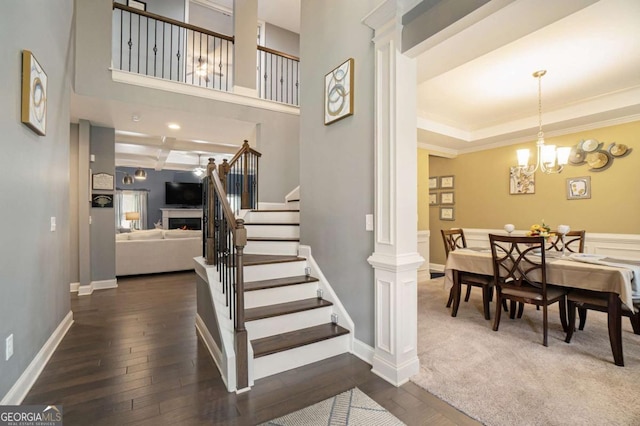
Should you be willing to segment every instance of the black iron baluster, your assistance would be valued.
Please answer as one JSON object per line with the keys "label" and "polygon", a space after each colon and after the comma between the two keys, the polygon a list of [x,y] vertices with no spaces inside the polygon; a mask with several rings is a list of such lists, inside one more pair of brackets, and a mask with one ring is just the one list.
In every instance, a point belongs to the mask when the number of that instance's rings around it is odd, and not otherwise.
{"label": "black iron baluster", "polygon": [[169,80],[172,80],[172,61],[173,57],[172,53],[173,45],[173,29],[174,25],[170,25],[170,34],[169,55],[170,59],[169,74]]}
{"label": "black iron baluster", "polygon": [[165,33],[166,23],[163,22],[162,31],[162,78],[166,77],[165,76],[165,57],[166,45],[165,47],[166,41],[166,37]]}
{"label": "black iron baluster", "polygon": [[176,81],[181,81],[180,64],[180,60],[181,56],[180,52],[181,42],[181,38],[182,30],[180,27],[178,30],[178,42],[177,61],[177,74]]}
{"label": "black iron baluster", "polygon": [[154,76],[157,76],[157,50],[158,52],[157,45],[157,23],[158,25],[157,19],[154,24],[154,49],[153,47],[154,55]]}
{"label": "black iron baluster", "polygon": [[138,71],[136,72],[140,73],[140,52],[141,40],[140,42],[141,36],[140,32],[141,30],[141,22],[140,15],[138,15],[138,35],[137,54],[138,52],[137,59],[137,65]]}

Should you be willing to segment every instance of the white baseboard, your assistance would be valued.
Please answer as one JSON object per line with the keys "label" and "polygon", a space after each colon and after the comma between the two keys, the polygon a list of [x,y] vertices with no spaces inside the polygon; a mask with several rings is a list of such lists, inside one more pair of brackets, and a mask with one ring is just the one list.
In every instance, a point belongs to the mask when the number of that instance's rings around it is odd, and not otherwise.
{"label": "white baseboard", "polygon": [[118,287],[117,279],[113,279],[109,280],[93,281],[87,285],[82,285],[78,284],[77,288],[78,296],[84,296],[91,295],[94,290],[112,289]]}
{"label": "white baseboard", "polygon": [[429,270],[418,270],[417,276],[418,282],[422,282],[431,279],[431,274]]}
{"label": "white baseboard", "polygon": [[26,396],[60,343],[73,323],[73,314],[70,310],[65,317],[47,340],[43,346],[19,378],[4,397],[0,401],[0,405],[20,405]]}
{"label": "white baseboard", "polygon": [[419,371],[419,361],[417,357],[409,360],[402,365],[394,366],[381,357],[375,357],[373,364],[372,372],[397,387],[401,386],[409,381],[410,377],[418,373]]}
{"label": "white baseboard", "polygon": [[359,340],[354,338],[353,341],[353,354],[362,360],[366,362],[371,365],[373,364],[373,359],[375,353],[374,348]]}
{"label": "white baseboard", "polygon": [[71,293],[80,291],[79,290],[80,284],[79,282],[74,282],[76,283],[70,283],[70,291]]}

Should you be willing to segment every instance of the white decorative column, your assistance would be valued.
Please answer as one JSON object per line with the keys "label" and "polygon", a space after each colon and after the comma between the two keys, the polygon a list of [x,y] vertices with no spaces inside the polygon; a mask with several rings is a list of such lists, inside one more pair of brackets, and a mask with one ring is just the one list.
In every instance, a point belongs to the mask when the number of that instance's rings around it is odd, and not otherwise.
{"label": "white decorative column", "polygon": [[401,17],[397,1],[389,0],[383,3],[363,19],[364,23],[375,30],[374,41],[375,51],[375,250],[368,260],[375,270],[375,350],[372,371],[398,387],[419,371],[419,361],[417,355],[417,269],[424,261],[417,251],[417,160],[416,67],[415,60],[400,53],[401,29]]}

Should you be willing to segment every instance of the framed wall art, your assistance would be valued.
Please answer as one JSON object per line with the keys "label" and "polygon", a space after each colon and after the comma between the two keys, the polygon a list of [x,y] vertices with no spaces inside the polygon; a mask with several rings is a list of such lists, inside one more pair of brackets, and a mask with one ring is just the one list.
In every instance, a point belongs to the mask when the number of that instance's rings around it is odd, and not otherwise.
{"label": "framed wall art", "polygon": [[454,187],[454,176],[452,175],[450,176],[444,176],[440,177],[440,188],[443,189],[453,189]]}
{"label": "framed wall art", "polygon": [[581,177],[567,178],[566,183],[567,181],[567,200],[580,199],[591,199],[591,192],[590,177]]}
{"label": "framed wall art", "polygon": [[429,177],[428,182],[428,186],[430,190],[433,189],[437,189],[438,187],[439,180],[437,176],[435,177]]}
{"label": "framed wall art", "polygon": [[454,212],[454,208],[452,207],[440,207],[440,220],[447,220],[451,221],[455,220]]}
{"label": "framed wall art", "polygon": [[21,121],[38,134],[44,136],[46,132],[47,100],[47,75],[42,67],[30,51],[23,49],[22,56],[22,96]]}
{"label": "framed wall art", "polygon": [[532,173],[527,173],[523,171],[521,167],[516,166],[514,167],[510,167],[510,171],[509,186],[510,194],[535,194],[535,175]]}
{"label": "framed wall art", "polygon": [[114,190],[114,176],[110,174],[106,173],[97,173],[92,175],[92,189],[103,190]]}
{"label": "framed wall art", "polygon": [[354,61],[352,57],[351,57],[327,74],[325,75],[324,86],[324,124],[327,125],[335,122],[353,114]]}
{"label": "framed wall art", "polygon": [[429,205],[432,206],[438,205],[438,194],[434,192],[430,192],[429,195]]}
{"label": "framed wall art", "polygon": [[454,192],[442,192],[440,195],[440,204],[445,205],[453,205],[454,203]]}
{"label": "framed wall art", "polygon": [[127,5],[130,7],[144,11],[146,11],[146,2],[141,1],[137,0],[128,0]]}

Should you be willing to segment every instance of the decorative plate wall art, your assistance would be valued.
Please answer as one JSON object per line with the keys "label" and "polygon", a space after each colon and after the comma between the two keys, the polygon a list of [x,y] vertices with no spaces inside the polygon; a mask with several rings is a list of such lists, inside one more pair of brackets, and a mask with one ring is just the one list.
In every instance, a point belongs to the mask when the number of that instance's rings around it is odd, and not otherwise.
{"label": "decorative plate wall art", "polygon": [[22,81],[22,108],[21,121],[38,134],[44,136],[46,132],[47,96],[47,75],[41,66],[31,52],[27,50],[23,50]]}
{"label": "decorative plate wall art", "polygon": [[353,111],[354,61],[351,57],[329,73],[325,75],[324,88],[325,88],[324,105],[324,124],[327,125],[353,114]]}

